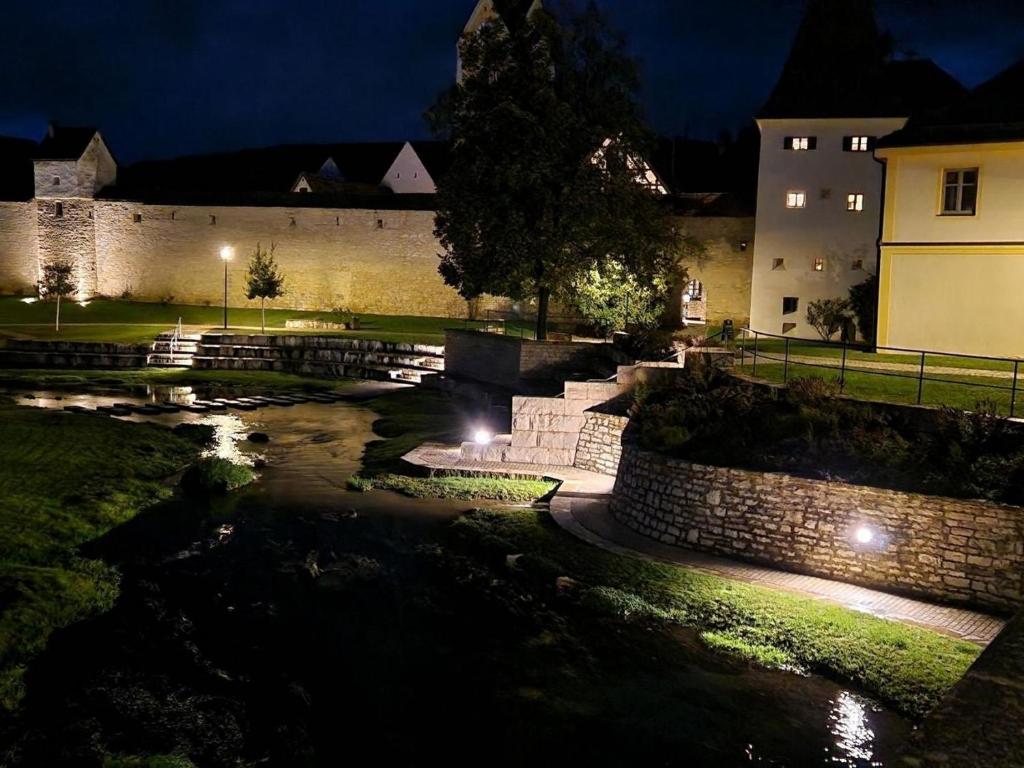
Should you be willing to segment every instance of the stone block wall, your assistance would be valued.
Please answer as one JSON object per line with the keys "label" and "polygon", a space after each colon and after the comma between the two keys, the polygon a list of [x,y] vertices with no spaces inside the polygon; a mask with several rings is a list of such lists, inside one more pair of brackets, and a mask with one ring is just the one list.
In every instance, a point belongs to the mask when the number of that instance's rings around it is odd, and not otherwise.
{"label": "stone block wall", "polygon": [[578,468],[612,476],[617,474],[621,458],[623,433],[629,422],[628,416],[589,410],[584,415],[584,421],[577,445],[574,466]]}
{"label": "stone block wall", "polygon": [[[637,532],[662,542],[775,565],[790,570],[927,598],[1000,610],[1016,610],[1024,603],[1024,509],[990,502],[947,498],[738,469],[703,466],[625,447],[610,508],[617,519]],[[858,544],[856,534],[863,528],[873,533],[871,542]]]}
{"label": "stone block wall", "polygon": [[28,295],[34,294],[34,287],[39,278],[37,235],[36,206],[34,202],[0,202],[0,294],[11,294],[22,292]]}
{"label": "stone block wall", "polygon": [[44,265],[57,260],[70,261],[75,267],[74,278],[76,285],[76,297],[85,298],[97,294],[97,274],[95,252],[94,202],[89,199],[75,198],[62,200],[48,199],[37,199],[35,203],[38,240],[38,265]]}

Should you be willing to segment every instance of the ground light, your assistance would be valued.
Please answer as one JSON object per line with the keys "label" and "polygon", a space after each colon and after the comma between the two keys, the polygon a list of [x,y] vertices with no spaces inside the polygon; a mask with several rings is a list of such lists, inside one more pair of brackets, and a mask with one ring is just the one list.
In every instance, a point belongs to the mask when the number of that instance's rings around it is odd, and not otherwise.
{"label": "ground light", "polygon": [[27,297],[22,299],[21,298],[21,302],[30,305],[35,303],[39,300],[38,297]]}
{"label": "ground light", "polygon": [[478,428],[474,433],[473,439],[476,444],[484,446],[489,445],[493,439],[493,435],[489,430],[482,428]]}

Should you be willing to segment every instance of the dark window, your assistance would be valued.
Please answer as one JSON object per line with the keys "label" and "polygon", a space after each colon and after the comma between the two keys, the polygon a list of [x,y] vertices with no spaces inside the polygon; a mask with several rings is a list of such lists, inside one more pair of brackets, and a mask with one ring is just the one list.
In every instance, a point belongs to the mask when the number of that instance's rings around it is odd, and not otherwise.
{"label": "dark window", "polygon": [[772,270],[780,270],[785,268],[785,258],[774,258],[772,261]]}
{"label": "dark window", "polygon": [[382,219],[378,219],[376,225],[378,229],[384,229],[384,220]]}
{"label": "dark window", "polygon": [[852,270],[859,270],[863,269],[863,259],[857,259],[852,262]]}
{"label": "dark window", "polygon": [[133,216],[133,222],[136,223],[141,223],[142,221],[142,214],[140,213],[134,213]]}
{"label": "dark window", "polygon": [[796,328],[796,323],[789,322],[783,323],[782,328],[782,333],[785,334],[791,331]]}
{"label": "dark window", "polygon": [[54,187],[55,186],[59,186],[61,181],[59,176],[54,176],[52,182]]}
{"label": "dark window", "polygon": [[782,310],[783,314],[792,314],[797,312],[799,307],[799,301],[798,297],[783,297]]}
{"label": "dark window", "polygon": [[170,215],[170,219],[173,221],[177,220],[176,219],[176,211],[172,211]]}
{"label": "dark window", "polygon": [[64,216],[64,207],[62,202],[56,202],[54,210],[54,216],[59,218]]}
{"label": "dark window", "polygon": [[296,227],[297,225],[295,217],[290,217],[290,221],[289,226],[292,227]]}
{"label": "dark window", "polygon": [[340,226],[340,216],[336,216],[336,226]]}
{"label": "dark window", "polygon": [[974,215],[976,211],[978,188],[979,173],[977,168],[968,169],[946,170],[944,174],[943,206],[942,213],[946,215]]}
{"label": "dark window", "polygon": [[217,219],[216,215],[210,215],[209,218],[209,224],[212,225],[216,225],[217,223]]}

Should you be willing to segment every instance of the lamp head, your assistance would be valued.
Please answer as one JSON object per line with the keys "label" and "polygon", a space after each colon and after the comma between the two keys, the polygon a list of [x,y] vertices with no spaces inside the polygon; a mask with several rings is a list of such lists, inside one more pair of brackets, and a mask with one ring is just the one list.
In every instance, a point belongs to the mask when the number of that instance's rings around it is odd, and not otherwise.
{"label": "lamp head", "polygon": [[224,261],[228,261],[232,258],[233,254],[233,250],[230,246],[225,246],[220,249],[220,258]]}

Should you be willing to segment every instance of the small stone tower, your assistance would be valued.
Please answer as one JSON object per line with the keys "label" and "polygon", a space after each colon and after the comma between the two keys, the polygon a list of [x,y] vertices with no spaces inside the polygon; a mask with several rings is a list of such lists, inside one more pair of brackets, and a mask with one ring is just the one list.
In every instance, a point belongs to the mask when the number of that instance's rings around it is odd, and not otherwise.
{"label": "small stone tower", "polygon": [[34,157],[35,200],[37,223],[38,257],[40,266],[58,259],[71,261],[74,265],[77,284],[76,298],[81,300],[95,295],[97,287],[97,274],[95,236],[95,199],[98,192],[116,182],[117,164],[98,131],[94,128],[66,127],[51,124]]}

